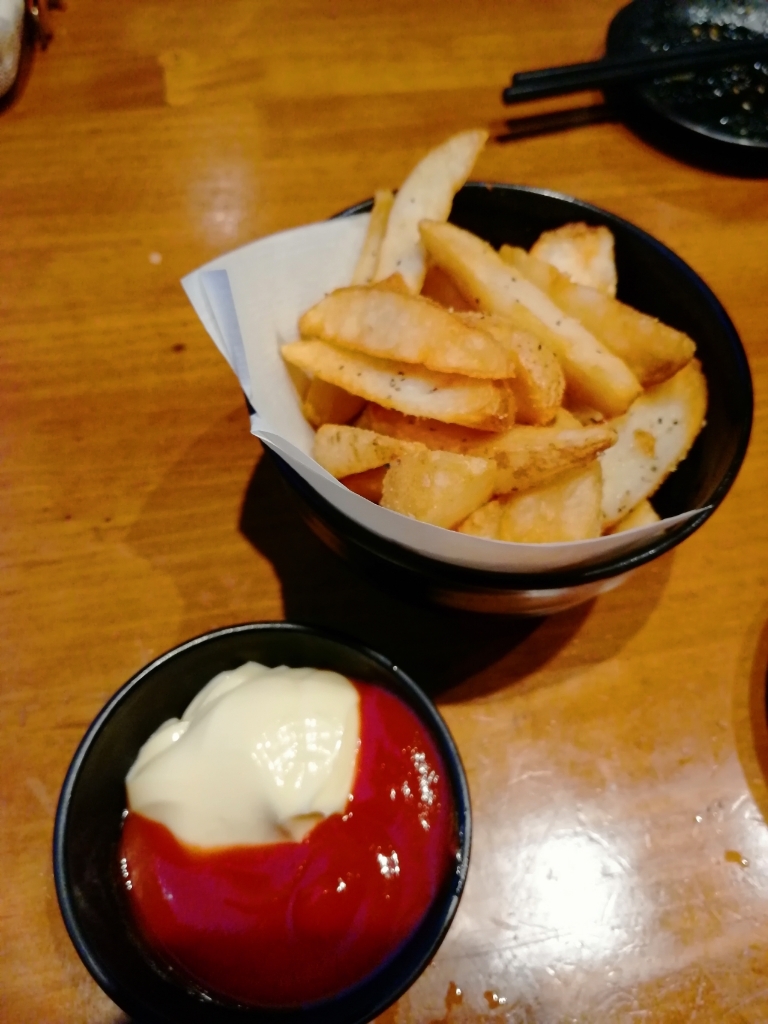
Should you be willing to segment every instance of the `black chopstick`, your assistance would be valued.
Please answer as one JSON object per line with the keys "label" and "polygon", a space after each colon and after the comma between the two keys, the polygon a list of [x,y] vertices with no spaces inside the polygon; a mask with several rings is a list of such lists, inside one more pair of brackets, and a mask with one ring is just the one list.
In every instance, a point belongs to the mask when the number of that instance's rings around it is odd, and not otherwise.
{"label": "black chopstick", "polygon": [[508,104],[535,99],[600,88],[610,85],[636,82],[758,58],[768,58],[768,37],[743,41],[695,44],[682,48],[637,56],[609,56],[596,61],[517,73],[513,75],[511,85],[503,91],[503,101]]}

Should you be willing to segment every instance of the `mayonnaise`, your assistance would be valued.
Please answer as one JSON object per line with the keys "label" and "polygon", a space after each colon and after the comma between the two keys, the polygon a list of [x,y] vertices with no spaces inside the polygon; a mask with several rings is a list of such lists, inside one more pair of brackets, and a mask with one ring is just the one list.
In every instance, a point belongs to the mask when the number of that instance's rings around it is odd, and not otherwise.
{"label": "mayonnaise", "polygon": [[129,809],[165,825],[179,840],[202,848],[301,840],[320,819],[345,810],[353,785],[360,732],[359,694],[351,682],[335,672],[305,668],[268,668],[250,661],[234,670],[218,674],[198,694],[180,718],[167,721],[145,742],[126,778]]}

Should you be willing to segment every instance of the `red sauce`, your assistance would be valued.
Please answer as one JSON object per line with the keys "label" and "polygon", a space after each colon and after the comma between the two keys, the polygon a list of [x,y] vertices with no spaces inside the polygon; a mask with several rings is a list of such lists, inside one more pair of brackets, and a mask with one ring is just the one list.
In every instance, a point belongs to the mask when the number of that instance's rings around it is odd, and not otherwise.
{"label": "red sauce", "polygon": [[207,851],[181,844],[166,827],[131,812],[124,822],[120,855],[133,912],[148,944],[205,990],[251,1005],[299,1005],[335,995],[371,974],[393,954],[415,930],[456,861],[457,843],[454,810],[444,768],[432,739],[412,710],[396,697],[373,685],[356,684],[361,696],[361,743],[353,792],[344,814],[334,814],[316,826],[302,842],[236,847]]}

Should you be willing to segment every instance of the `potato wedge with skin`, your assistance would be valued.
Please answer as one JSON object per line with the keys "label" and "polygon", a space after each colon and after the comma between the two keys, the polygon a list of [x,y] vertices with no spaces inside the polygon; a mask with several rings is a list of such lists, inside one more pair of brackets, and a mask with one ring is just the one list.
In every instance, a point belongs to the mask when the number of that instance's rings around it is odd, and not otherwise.
{"label": "potato wedge with skin", "polygon": [[388,464],[374,469],[340,478],[340,482],[349,489],[370,501],[380,504],[384,478],[389,468]]}
{"label": "potato wedge with skin", "polygon": [[492,539],[499,539],[499,531],[504,507],[500,499],[494,499],[476,510],[457,527],[457,531],[465,534]]}
{"label": "potato wedge with skin", "polygon": [[544,485],[503,500],[498,535],[498,539],[520,543],[544,543],[567,542],[598,537],[601,531],[601,504],[602,490],[600,464],[595,460],[586,467],[573,470]]}
{"label": "potato wedge with skin", "polygon": [[489,333],[508,352],[515,367],[515,376],[510,386],[517,398],[517,421],[531,424],[546,424],[552,422],[558,408],[562,403],[565,390],[565,378],[559,362],[552,348],[542,339],[516,328],[507,320],[491,314],[476,312],[457,312],[456,315],[469,325],[476,325]]}
{"label": "potato wedge with skin", "polygon": [[471,448],[500,435],[492,432],[478,430],[435,420],[405,415],[395,410],[386,409],[374,403],[368,403],[356,422],[356,426],[395,438],[421,443],[431,450],[441,450],[455,452],[460,454],[465,453]]}
{"label": "potato wedge with skin", "polygon": [[644,500],[637,505],[631,512],[611,528],[608,532],[613,534],[652,524],[660,521],[659,515],[657,514],[648,500]]}
{"label": "potato wedge with skin", "polygon": [[373,279],[379,260],[380,253],[389,217],[394,200],[394,195],[391,190],[377,190],[375,194],[368,227],[362,250],[350,283],[354,285],[360,285],[369,284]]}
{"label": "potato wedge with skin", "polygon": [[697,360],[693,360],[670,380],[647,390],[623,416],[611,422],[618,434],[616,445],[599,455],[603,472],[603,493],[602,508],[605,528],[609,528],[621,520],[644,499],[649,498],[688,453],[705,420],[707,401],[706,381]]}
{"label": "potato wedge with skin", "polygon": [[310,424],[316,428],[328,423],[335,424],[345,424],[350,422],[361,413],[365,403],[363,399],[319,378],[314,378],[310,383],[302,403],[302,412]]}
{"label": "potato wedge with skin", "polygon": [[429,264],[421,291],[421,295],[452,311],[469,311],[475,308],[462,294],[449,276],[437,266]]}
{"label": "potato wedge with skin", "polygon": [[343,349],[326,342],[313,340],[288,343],[281,350],[286,362],[363,398],[408,414],[497,431],[514,421],[514,397],[503,384],[455,375],[441,374],[404,363],[386,360]]}
{"label": "potato wedge with skin", "polygon": [[351,287],[335,290],[300,317],[299,326],[303,338],[316,338],[356,351],[361,351],[373,356],[422,365],[431,370],[487,379],[505,379],[515,376],[516,361],[503,344],[478,324],[464,322],[459,317],[427,299],[377,287]]}
{"label": "potato wedge with skin", "polygon": [[494,494],[503,494],[539,486],[569,470],[592,461],[601,452],[607,449],[616,442],[616,431],[608,424],[586,427],[552,427],[516,426],[488,441],[468,448],[466,453],[495,460],[498,471],[494,486]]}
{"label": "potato wedge with skin", "polygon": [[559,228],[544,232],[530,249],[530,254],[536,258],[555,267],[575,283],[592,287],[614,298],[617,287],[617,275],[614,252],[614,236],[606,226],[590,226],[580,222],[566,224]]}
{"label": "potato wedge with skin", "polygon": [[623,413],[642,390],[639,381],[625,363],[601,344],[576,320],[562,311],[547,295],[511,266],[485,241],[451,224],[423,221],[420,226],[423,241],[432,260],[451,276],[465,296],[473,299],[479,309],[510,319],[514,325],[540,336],[544,327],[546,339],[556,353],[564,372],[569,393],[580,402],[593,406],[610,417]]}
{"label": "potato wedge with skin", "polygon": [[315,460],[337,479],[366,472],[390,463],[393,459],[407,453],[421,451],[424,446],[408,441],[402,441],[352,426],[328,424],[320,427],[315,436],[312,455]]}
{"label": "potato wedge with skin", "polygon": [[668,379],[689,362],[695,352],[695,344],[688,336],[633,308],[593,288],[574,283],[556,268],[517,248],[504,245],[500,251],[501,258],[544,292],[566,314],[579,320],[598,341],[626,363],[645,388]]}
{"label": "potato wedge with skin", "polygon": [[452,529],[491,497],[496,470],[493,461],[442,451],[425,450],[404,454],[392,463],[384,479],[381,506],[427,523]]}
{"label": "potato wedge with skin", "polygon": [[409,174],[397,194],[391,210],[374,280],[380,280],[399,272],[414,295],[421,290],[426,272],[426,258],[418,227],[422,219],[445,220],[449,215],[454,195],[467,179],[478,156],[488,137],[486,130],[470,130],[455,135],[428,153]]}

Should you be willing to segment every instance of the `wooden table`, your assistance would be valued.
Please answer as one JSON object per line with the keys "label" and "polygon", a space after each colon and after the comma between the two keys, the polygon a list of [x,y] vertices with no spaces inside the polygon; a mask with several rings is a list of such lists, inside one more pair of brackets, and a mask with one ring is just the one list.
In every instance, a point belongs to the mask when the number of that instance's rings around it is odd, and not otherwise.
{"label": "wooden table", "polygon": [[[477,825],[470,882],[448,939],[419,983],[382,1018],[392,1024],[439,1022],[761,1022],[768,1019],[768,741],[763,718],[768,632],[767,442],[768,194],[764,181],[727,178],[676,163],[612,122],[487,147],[475,176],[548,187],[594,202],[644,227],[687,260],[721,298],[744,339],[754,377],[757,410],[751,449],[724,506],[696,535],[593,604],[539,622],[477,617],[394,601],[357,577],[302,526],[296,505],[252,437],[237,382],[198,323],[179,286],[179,277],[208,259],[255,237],[327,216],[383,185],[395,186],[427,147],[463,127],[486,124],[498,135],[508,114],[498,96],[512,69],[596,57],[617,0],[514,2],[304,0],[106,4],[82,0],[53,15],[55,42],[36,57],[17,98],[0,116],[0,388],[0,456],[3,638],[0,863],[0,1021],[111,1024],[124,1019],[82,968],[60,921],[51,875],[50,844],[58,788],[82,732],[110,693],[148,660],[187,637],[227,623],[284,617],[343,629],[391,655],[435,693],[460,747],[470,779]],[[253,510],[248,537],[238,527],[244,502]]]}

